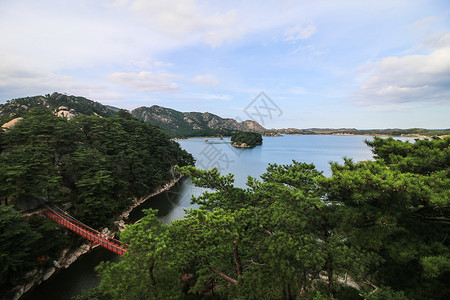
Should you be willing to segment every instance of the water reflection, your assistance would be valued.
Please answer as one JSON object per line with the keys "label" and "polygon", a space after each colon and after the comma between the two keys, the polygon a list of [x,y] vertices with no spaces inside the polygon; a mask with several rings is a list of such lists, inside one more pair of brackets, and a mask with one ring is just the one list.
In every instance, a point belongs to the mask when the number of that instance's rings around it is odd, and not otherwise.
{"label": "water reflection", "polygon": [[205,190],[194,186],[189,178],[183,178],[169,190],[159,194],[153,197],[141,205],[130,213],[127,223],[133,223],[142,218],[146,214],[142,211],[149,208],[158,210],[158,216],[163,223],[169,224],[174,220],[183,218],[185,213],[185,209],[196,208],[197,206],[191,204],[191,199],[192,195],[198,196]]}
{"label": "water reflection", "polygon": [[118,262],[121,258],[117,255],[101,247],[97,247],[89,253],[82,256],[67,269],[60,270],[59,272],[43,283],[35,288],[21,299],[30,300],[44,300],[55,299],[68,300],[75,296],[96,286],[100,283],[100,279],[97,275],[94,269],[101,261],[107,261]]}

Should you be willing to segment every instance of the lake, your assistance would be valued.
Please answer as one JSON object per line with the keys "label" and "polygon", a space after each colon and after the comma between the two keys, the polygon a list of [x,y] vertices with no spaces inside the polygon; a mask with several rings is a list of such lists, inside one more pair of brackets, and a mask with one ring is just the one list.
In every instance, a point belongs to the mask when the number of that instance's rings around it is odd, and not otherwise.
{"label": "lake", "polygon": [[[364,140],[373,138],[366,136],[309,135],[308,135],[289,135],[278,137],[264,137],[263,144],[252,149],[239,149],[231,147],[229,138],[195,138],[184,140],[178,140],[180,146],[195,156],[197,167],[204,169],[218,168],[222,174],[231,173],[235,174],[235,185],[244,188],[248,176],[257,177],[264,173],[269,163],[289,164],[294,160],[301,162],[314,163],[317,169],[324,172],[325,176],[331,176],[329,161],[343,162],[343,157],[347,156],[357,161],[368,160],[372,159],[372,154],[369,147],[365,145]],[[82,290],[97,286],[100,279],[95,275],[94,267],[103,260],[118,261],[119,257],[99,247],[82,257],[67,269],[61,271],[26,295],[23,299],[33,300],[56,299],[70,299],[74,296],[81,294]],[[142,209],[149,208],[158,209],[161,222],[168,223],[177,219],[183,218],[185,209],[194,208],[191,204],[191,195],[200,195],[204,190],[194,187],[189,179],[181,181],[171,189],[152,198],[136,209],[130,215],[130,221],[134,222],[143,216]],[[399,138],[403,140],[415,140],[411,138]]]}

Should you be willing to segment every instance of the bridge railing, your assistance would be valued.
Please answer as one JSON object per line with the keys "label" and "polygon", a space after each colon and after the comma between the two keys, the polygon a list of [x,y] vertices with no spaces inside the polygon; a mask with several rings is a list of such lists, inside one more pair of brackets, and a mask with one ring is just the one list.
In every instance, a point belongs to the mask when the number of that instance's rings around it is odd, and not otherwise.
{"label": "bridge railing", "polygon": [[111,238],[88,226],[77,220],[66,213],[60,210],[58,211],[49,207],[44,213],[44,214],[58,223],[80,235],[101,246],[122,256],[127,251],[128,245],[116,239]]}

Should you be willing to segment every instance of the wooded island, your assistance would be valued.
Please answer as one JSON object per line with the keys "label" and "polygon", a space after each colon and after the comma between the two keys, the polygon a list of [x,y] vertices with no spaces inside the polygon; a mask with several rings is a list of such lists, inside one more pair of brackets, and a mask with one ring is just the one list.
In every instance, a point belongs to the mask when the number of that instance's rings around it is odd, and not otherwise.
{"label": "wooded island", "polygon": [[238,132],[240,133],[233,134],[231,137],[232,146],[234,147],[241,148],[253,148],[258,145],[262,145],[262,140],[263,142],[262,136],[260,133],[254,132]]}

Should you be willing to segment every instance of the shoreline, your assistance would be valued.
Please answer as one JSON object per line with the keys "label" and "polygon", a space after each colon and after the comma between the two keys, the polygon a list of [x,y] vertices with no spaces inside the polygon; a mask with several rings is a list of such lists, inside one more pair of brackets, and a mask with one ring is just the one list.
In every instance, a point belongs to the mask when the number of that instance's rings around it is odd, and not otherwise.
{"label": "shoreline", "polygon": [[[396,138],[409,138],[428,139],[432,139],[435,137],[431,136],[427,136],[418,134],[408,134],[397,136],[399,135],[378,134],[366,134],[360,133],[356,134],[350,133],[317,133],[313,134],[291,133],[283,133],[282,136],[325,136],[323,135],[330,136],[363,136],[376,137],[374,136],[381,137],[391,137],[395,139]],[[440,136],[435,136],[442,139],[443,139],[450,136],[450,135],[444,135]]]}
{"label": "shoreline", "polygon": [[[176,138],[174,138],[170,139],[174,141],[181,140],[188,140],[197,138],[202,139],[206,139],[206,138],[210,139],[214,139],[215,138],[220,139],[221,137],[219,136],[191,136],[193,137]],[[232,136],[222,136],[223,139],[224,138],[229,138]]]}
{"label": "shoreline", "polygon": [[[433,136],[429,136],[418,134],[404,134],[399,136],[397,135],[393,135],[378,133],[374,134],[360,133],[354,134],[356,133],[338,133],[340,132],[334,133],[331,132],[327,133],[315,133],[311,134],[299,133],[282,133],[278,135],[267,135],[261,134],[265,137],[279,137],[292,135],[293,136],[301,136],[306,135],[304,136],[317,135],[325,135],[348,136],[373,136],[384,137],[401,138],[406,137],[410,138],[427,139],[433,139]],[[170,139],[174,141],[181,140],[189,140],[197,138],[200,139],[212,139],[216,138],[218,139],[221,137],[213,136],[191,136],[193,137],[175,138]],[[450,135],[435,136],[442,139],[450,136]],[[231,136],[223,136],[223,138],[227,138]]]}
{"label": "shoreline", "polygon": [[[118,225],[118,231],[122,231],[126,228],[125,227],[124,221],[127,220],[130,214],[134,209],[142,204],[151,198],[166,191],[170,189],[181,180],[181,177],[177,178],[175,178],[156,189],[153,193],[144,197],[140,198],[135,198],[132,205],[130,205],[128,209],[122,213],[114,223],[119,222]],[[121,225],[123,222],[123,230]]]}

